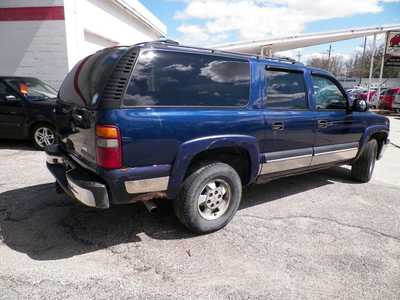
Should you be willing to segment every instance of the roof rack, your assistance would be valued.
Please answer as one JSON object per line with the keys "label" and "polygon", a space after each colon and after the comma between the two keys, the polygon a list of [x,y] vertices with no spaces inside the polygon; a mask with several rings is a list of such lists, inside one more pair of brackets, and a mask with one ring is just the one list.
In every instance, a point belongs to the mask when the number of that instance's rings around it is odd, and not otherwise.
{"label": "roof rack", "polygon": [[302,63],[292,58],[283,56],[276,56],[270,57],[262,56],[263,58],[280,62],[284,62],[294,64],[302,64]]}
{"label": "roof rack", "polygon": [[166,38],[163,38],[149,42],[152,43],[157,43],[168,44],[172,45],[179,46],[179,42],[175,41],[171,39]]}
{"label": "roof rack", "polygon": [[302,63],[293,59],[289,57],[281,56],[275,56],[271,57],[262,55],[257,55],[237,52],[222,50],[210,48],[198,47],[194,46],[180,45],[179,42],[166,38],[160,38],[162,39],[142,43],[137,45],[152,44],[161,44],[169,46],[202,51],[211,53],[220,54],[224,54],[245,57],[249,57],[265,59],[281,62],[295,64],[299,64],[303,65]]}

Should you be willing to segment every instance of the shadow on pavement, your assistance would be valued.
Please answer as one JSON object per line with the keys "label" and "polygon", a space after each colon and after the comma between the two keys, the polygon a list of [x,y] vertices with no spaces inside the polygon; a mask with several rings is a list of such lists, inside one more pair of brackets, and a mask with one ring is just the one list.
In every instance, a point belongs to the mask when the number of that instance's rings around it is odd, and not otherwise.
{"label": "shadow on pavement", "polygon": [[[125,243],[133,243],[142,242],[139,234],[143,233],[151,238],[163,240],[190,238],[194,236],[181,225],[174,216],[170,200],[158,200],[159,208],[157,215],[152,215],[147,212],[142,204],[137,204],[113,207],[107,210],[100,210],[90,209],[77,204],[65,196],[56,194],[53,184],[44,184],[8,191],[0,194],[0,240],[9,247],[17,251],[24,253],[37,260],[55,260],[74,256]],[[349,182],[349,171],[341,167],[325,171],[281,179],[266,184],[251,187],[244,194],[241,209],[270,202],[284,197],[338,182]]]}
{"label": "shadow on pavement", "polygon": [[1,149],[12,150],[29,150],[33,151],[36,150],[33,145],[32,142],[24,140],[15,140],[1,139],[0,142],[0,151]]}

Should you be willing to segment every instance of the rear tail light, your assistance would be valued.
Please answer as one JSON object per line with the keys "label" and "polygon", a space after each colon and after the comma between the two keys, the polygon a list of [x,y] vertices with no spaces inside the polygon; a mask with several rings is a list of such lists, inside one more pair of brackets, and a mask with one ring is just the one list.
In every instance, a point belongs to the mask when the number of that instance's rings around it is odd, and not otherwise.
{"label": "rear tail light", "polygon": [[111,125],[96,125],[96,157],[97,165],[107,169],[116,169],[122,167],[122,151],[120,131],[119,131],[118,127]]}

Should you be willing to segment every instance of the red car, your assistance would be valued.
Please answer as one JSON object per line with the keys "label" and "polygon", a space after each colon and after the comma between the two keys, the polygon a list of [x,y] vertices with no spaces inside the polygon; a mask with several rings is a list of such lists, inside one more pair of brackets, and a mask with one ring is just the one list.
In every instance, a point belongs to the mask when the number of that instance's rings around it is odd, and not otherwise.
{"label": "red car", "polygon": [[368,98],[368,94],[369,92],[369,102],[371,102],[373,97],[376,93],[377,91],[374,89],[372,89],[368,92],[368,91],[361,93],[358,95],[358,99],[365,100],[366,102]]}
{"label": "red car", "polygon": [[[388,110],[393,110],[393,102],[398,99],[399,99],[400,95],[400,87],[396,88],[390,88],[383,93],[380,97],[379,105],[381,109],[382,108]],[[397,111],[397,105],[395,105]]]}
{"label": "red car", "polygon": [[390,47],[400,46],[400,34],[398,34],[396,35],[390,39]]}

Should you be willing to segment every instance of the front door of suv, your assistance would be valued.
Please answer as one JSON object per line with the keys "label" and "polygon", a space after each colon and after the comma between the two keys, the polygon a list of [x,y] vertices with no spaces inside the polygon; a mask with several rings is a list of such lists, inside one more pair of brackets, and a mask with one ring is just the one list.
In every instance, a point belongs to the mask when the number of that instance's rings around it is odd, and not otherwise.
{"label": "front door of suv", "polygon": [[23,99],[8,86],[4,82],[0,80],[0,138],[16,138],[21,137],[21,134],[23,134],[23,127],[25,119],[25,111],[23,101]]}
{"label": "front door of suv", "polygon": [[289,67],[276,67],[269,66],[265,69],[266,91],[266,96],[264,113],[265,117],[266,129],[265,138],[262,146],[264,154],[264,161],[261,171],[262,175],[274,173],[288,172],[295,169],[306,168],[310,166],[312,159],[315,131],[313,113],[310,109],[304,71],[301,67],[297,66]]}
{"label": "front door of suv", "polygon": [[349,104],[345,93],[338,82],[333,78],[325,74],[317,74],[313,73],[311,77],[313,85],[313,99],[315,107],[315,125],[317,129],[314,152],[314,156],[312,162],[312,166],[317,165],[352,159],[356,156],[358,149],[360,139],[365,127],[361,120],[354,115],[349,108]]}

